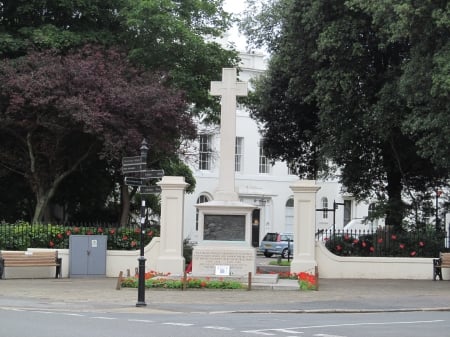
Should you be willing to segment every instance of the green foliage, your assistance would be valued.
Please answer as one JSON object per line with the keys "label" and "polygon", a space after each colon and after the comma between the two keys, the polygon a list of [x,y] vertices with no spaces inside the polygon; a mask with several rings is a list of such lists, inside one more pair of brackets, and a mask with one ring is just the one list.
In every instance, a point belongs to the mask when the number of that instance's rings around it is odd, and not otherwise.
{"label": "green foliage", "polygon": [[[202,279],[196,278],[176,279],[167,278],[163,277],[156,277],[154,278],[150,278],[145,280],[145,287],[148,288],[180,289],[182,288],[199,289],[242,289],[243,285],[239,281],[225,280],[213,280],[208,278]],[[138,288],[138,277],[133,277],[131,278],[126,278],[121,282],[122,287]]]}
{"label": "green foliage", "polygon": [[246,23],[250,40],[265,43],[272,55],[267,73],[256,82],[254,95],[248,101],[251,111],[261,124],[267,153],[270,158],[285,160],[298,175],[315,178],[321,173],[327,173],[325,164],[331,163],[339,167],[340,181],[349,193],[360,199],[370,198],[383,200],[387,225],[394,225],[399,232],[408,206],[401,198],[405,190],[412,198],[415,192],[421,193],[430,188],[445,185],[450,173],[450,138],[444,136],[450,133],[450,95],[448,82],[450,66],[450,30],[447,21],[450,8],[445,2],[382,1],[342,0],[330,2],[323,0],[295,0],[289,1],[264,2],[258,13],[255,1],[251,1],[256,12],[249,12]]}

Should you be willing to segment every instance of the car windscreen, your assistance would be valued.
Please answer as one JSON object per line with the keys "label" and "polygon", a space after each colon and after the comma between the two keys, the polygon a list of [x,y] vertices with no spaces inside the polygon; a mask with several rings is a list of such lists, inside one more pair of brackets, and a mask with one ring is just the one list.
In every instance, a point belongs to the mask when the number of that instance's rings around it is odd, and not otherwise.
{"label": "car windscreen", "polygon": [[263,241],[277,241],[277,238],[278,234],[276,233],[267,233],[264,238]]}
{"label": "car windscreen", "polygon": [[281,235],[281,241],[289,241],[287,240],[293,241],[293,236],[291,235]]}

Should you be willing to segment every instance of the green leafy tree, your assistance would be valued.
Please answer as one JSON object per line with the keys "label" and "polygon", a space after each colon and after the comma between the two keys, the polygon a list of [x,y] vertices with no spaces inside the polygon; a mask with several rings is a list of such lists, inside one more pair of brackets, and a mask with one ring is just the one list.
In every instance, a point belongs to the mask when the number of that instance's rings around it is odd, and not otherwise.
{"label": "green leafy tree", "polygon": [[[190,113],[206,112],[209,120],[217,121],[218,100],[209,96],[208,92],[211,79],[219,77],[222,67],[237,65],[237,52],[230,50],[226,50],[210,39],[219,36],[230,24],[231,16],[222,10],[223,0],[184,0],[180,1],[158,0],[151,1],[137,0],[97,0],[61,1],[57,0],[17,1],[6,0],[0,3],[0,54],[5,58],[14,59],[34,53],[34,51],[57,50],[63,55],[74,49],[81,48],[88,43],[110,47],[118,47],[126,52],[127,59],[138,66],[144,66],[147,70],[164,73],[164,86],[183,90]],[[64,207],[74,212],[91,213],[89,205],[82,205],[89,199],[92,205],[102,203],[105,197],[104,193],[98,193],[98,199],[95,203],[89,198],[75,195],[70,189],[71,185],[91,184],[93,190],[104,191],[104,187],[111,184],[104,179],[86,180],[86,165],[76,165],[71,173],[72,177],[67,183],[58,184],[55,193],[61,188],[61,193],[55,195],[55,199],[62,203]],[[108,157],[94,157],[90,155],[88,160],[94,161],[102,167],[101,161],[105,160],[108,167],[107,177],[119,183],[123,178],[120,173],[120,159],[112,160]],[[116,150],[121,147],[122,155],[133,155],[139,149],[138,140],[134,138],[125,146],[120,141],[115,145]],[[59,151],[54,154],[53,162],[65,161],[64,152],[70,153],[71,149],[66,143],[58,143]],[[127,213],[127,204],[130,197],[128,188],[122,184],[122,212]],[[155,146],[152,151],[154,157],[168,155],[167,149],[163,148],[159,151]],[[6,158],[11,154],[6,151],[3,155],[3,160],[6,166],[17,157]],[[90,145],[90,141],[83,142],[74,140],[81,147]],[[36,133],[29,141],[34,142],[41,136]],[[56,127],[61,121],[57,118],[53,123]],[[90,154],[97,153],[97,149],[93,149]],[[131,142],[136,147],[128,146]],[[110,196],[116,194],[112,190]]]}
{"label": "green leafy tree", "polygon": [[[439,77],[439,70],[446,70],[439,62],[429,62],[432,58],[413,59],[434,34],[439,37],[437,44],[448,47],[448,27],[443,24],[448,8],[443,3],[416,5],[409,1],[387,1],[380,5],[374,2],[348,1],[296,0],[282,10],[282,21],[273,27],[279,36],[278,42],[271,39],[268,46],[273,53],[267,76],[260,81],[250,106],[255,115],[263,124],[270,156],[294,162],[296,157],[305,166],[298,173],[316,172],[328,158],[340,168],[340,178],[347,191],[362,199],[370,196],[385,200],[386,223],[400,230],[406,210],[402,197],[404,191],[424,191],[448,178],[448,168],[443,160],[430,155],[434,147],[442,155],[439,146],[448,146],[450,137],[439,139],[439,144],[432,140],[446,130],[431,120],[440,115],[440,121],[446,121],[448,108],[449,98],[442,81],[433,82],[433,75],[426,76],[431,81],[425,89],[417,76],[411,77],[416,61],[435,68],[434,77]],[[417,10],[422,21],[426,21],[427,33],[422,33],[407,23],[399,30],[392,29],[402,17],[400,9],[406,6],[411,14]],[[431,123],[415,124],[417,114]],[[440,62],[446,47],[435,54],[428,49]],[[439,82],[441,90],[436,98],[433,90]],[[246,30],[258,36],[258,31]],[[417,22],[417,28],[424,26]]]}

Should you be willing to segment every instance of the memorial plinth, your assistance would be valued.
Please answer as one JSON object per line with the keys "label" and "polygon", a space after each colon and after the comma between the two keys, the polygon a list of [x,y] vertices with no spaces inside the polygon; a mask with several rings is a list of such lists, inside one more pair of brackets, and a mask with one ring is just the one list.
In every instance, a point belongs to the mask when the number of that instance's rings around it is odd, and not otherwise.
{"label": "memorial plinth", "polygon": [[236,201],[213,201],[196,205],[199,211],[199,244],[193,248],[193,259],[192,274],[196,276],[208,276],[217,275],[217,269],[221,266],[225,267],[229,276],[247,276],[249,272],[256,273],[256,251],[251,245],[251,213],[255,206]]}

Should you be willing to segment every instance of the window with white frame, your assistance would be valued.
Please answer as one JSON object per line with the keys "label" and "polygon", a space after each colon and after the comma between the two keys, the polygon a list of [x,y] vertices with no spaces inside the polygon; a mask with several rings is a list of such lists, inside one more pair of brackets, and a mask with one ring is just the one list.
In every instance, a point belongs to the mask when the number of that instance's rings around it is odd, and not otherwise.
{"label": "window with white frame", "polygon": [[326,209],[328,209],[328,198],[324,197],[322,197],[321,202],[322,205],[322,209],[324,209],[323,213],[322,211],[322,218],[324,219],[328,219],[328,211],[324,210]]}
{"label": "window with white frame", "polygon": [[241,172],[243,168],[242,169],[243,155],[243,144],[244,138],[242,137],[236,137],[235,150],[235,171],[237,172]]}
{"label": "window with white frame", "polygon": [[263,141],[260,142],[259,151],[259,173],[261,173],[265,174],[270,173],[270,164],[269,160],[266,155],[263,145]]}
{"label": "window with white frame", "polygon": [[[209,197],[205,195],[200,195],[197,200],[197,204],[204,203],[210,201]],[[196,229],[198,232],[199,211],[198,208],[197,210],[196,208]]]}
{"label": "window with white frame", "polygon": [[212,148],[211,144],[212,140],[212,136],[208,134],[201,134],[199,137],[199,170],[209,170],[211,169],[212,157]]}

